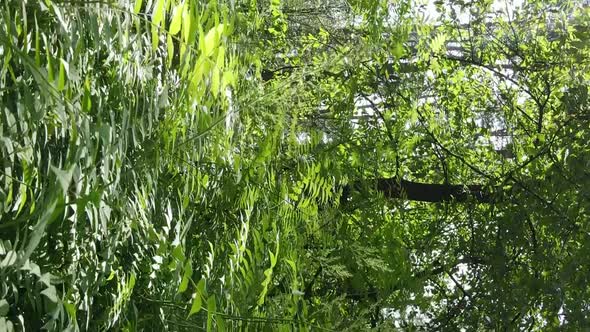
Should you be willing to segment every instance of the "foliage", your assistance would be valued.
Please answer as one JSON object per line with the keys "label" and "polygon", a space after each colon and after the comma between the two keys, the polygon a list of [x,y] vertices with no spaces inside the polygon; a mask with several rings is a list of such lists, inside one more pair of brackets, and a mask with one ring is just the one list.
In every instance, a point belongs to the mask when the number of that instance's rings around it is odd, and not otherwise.
{"label": "foliage", "polygon": [[[32,1],[2,0],[0,18],[0,330],[243,330],[488,329],[577,330],[589,327],[589,198],[588,151],[589,13],[587,8],[564,1],[530,1],[512,9],[491,1],[438,1],[424,6],[409,1],[193,0]],[[479,185],[494,193],[492,202],[448,200],[426,203],[393,196],[375,184],[382,178],[437,184]]]}

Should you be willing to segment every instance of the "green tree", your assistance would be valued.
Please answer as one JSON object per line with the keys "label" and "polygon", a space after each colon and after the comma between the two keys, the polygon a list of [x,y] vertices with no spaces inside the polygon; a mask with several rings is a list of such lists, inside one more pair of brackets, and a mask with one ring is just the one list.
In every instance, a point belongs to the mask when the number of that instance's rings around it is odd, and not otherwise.
{"label": "green tree", "polygon": [[589,270],[588,255],[588,152],[589,13],[586,7],[570,2],[529,1],[518,7],[498,1],[440,1],[424,5],[408,1],[265,1],[177,0],[81,2],[3,0],[0,21],[0,330],[198,330],[363,330],[367,329],[504,330],[579,330],[588,327]]}

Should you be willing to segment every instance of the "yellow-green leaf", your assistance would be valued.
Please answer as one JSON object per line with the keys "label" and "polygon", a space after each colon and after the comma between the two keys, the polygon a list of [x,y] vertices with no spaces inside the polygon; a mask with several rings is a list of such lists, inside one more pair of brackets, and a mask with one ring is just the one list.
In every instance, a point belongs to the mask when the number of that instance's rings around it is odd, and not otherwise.
{"label": "yellow-green leaf", "polygon": [[167,63],[168,67],[171,67],[173,58],[174,56],[174,47],[171,35],[169,33],[167,36]]}
{"label": "yellow-green leaf", "polygon": [[191,7],[190,4],[186,4],[183,8],[182,21],[183,21],[182,26],[182,33],[184,42],[187,43],[189,42],[192,23]]}
{"label": "yellow-green leaf", "polygon": [[166,0],[157,0],[155,4],[154,5],[154,9],[152,15],[152,23],[157,26],[159,26],[159,25],[162,20],[164,8],[164,1]]}
{"label": "yellow-green leaf", "polygon": [[60,59],[59,73],[58,80],[58,85],[57,87],[58,91],[62,91],[65,87],[66,79],[67,63],[62,59]]}
{"label": "yellow-green leaf", "polygon": [[40,43],[40,36],[39,29],[37,24],[36,13],[35,16],[35,62],[38,68],[39,67],[41,66],[41,57],[40,52],[41,48]]}
{"label": "yellow-green leaf", "polygon": [[217,54],[217,61],[216,61],[218,68],[224,68],[225,60],[225,47],[222,45],[218,47]]}
{"label": "yellow-green leaf", "polygon": [[136,0],[135,3],[134,9],[134,13],[137,14],[140,12],[142,4],[142,0]]}
{"label": "yellow-green leaf", "polygon": [[208,56],[212,55],[215,49],[218,45],[221,34],[222,36],[224,24],[220,24],[215,27],[210,29],[204,38],[203,43],[202,49],[204,54]]}
{"label": "yellow-green leaf", "polygon": [[176,6],[173,11],[172,18],[169,28],[169,33],[173,35],[176,35],[180,31],[182,19],[184,8],[184,2]]}
{"label": "yellow-green leaf", "polygon": [[152,26],[151,28],[152,46],[152,51],[156,51],[159,45],[159,34],[158,29],[156,26]]}
{"label": "yellow-green leaf", "polygon": [[224,88],[227,86],[233,86],[235,83],[235,74],[231,71],[227,71],[223,73],[222,82],[222,87]]}
{"label": "yellow-green leaf", "polygon": [[90,80],[88,76],[85,81],[84,88],[84,94],[82,102],[82,111],[86,113],[90,112],[90,111],[92,104],[91,99],[90,84]]}
{"label": "yellow-green leaf", "polygon": [[63,304],[67,312],[71,318],[74,323],[76,320],[76,312],[77,314],[76,306],[73,304],[68,302],[64,302]]}

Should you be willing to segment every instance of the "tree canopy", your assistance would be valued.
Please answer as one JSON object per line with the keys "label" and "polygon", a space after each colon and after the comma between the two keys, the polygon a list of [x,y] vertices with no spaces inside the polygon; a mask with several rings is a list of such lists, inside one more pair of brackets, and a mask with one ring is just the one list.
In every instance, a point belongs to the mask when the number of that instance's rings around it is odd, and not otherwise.
{"label": "tree canopy", "polygon": [[590,8],[576,1],[447,0],[418,2],[407,0],[107,0],[101,1],[1,0],[0,19],[0,330],[248,331],[471,330],[579,330],[590,327],[590,99]]}

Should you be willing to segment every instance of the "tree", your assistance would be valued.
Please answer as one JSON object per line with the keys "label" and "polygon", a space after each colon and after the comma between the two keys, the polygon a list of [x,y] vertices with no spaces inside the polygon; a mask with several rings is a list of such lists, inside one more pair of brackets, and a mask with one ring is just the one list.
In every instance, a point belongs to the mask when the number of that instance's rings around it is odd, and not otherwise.
{"label": "tree", "polygon": [[262,330],[469,329],[582,329],[588,326],[588,191],[588,121],[589,13],[585,7],[566,2],[530,1],[514,9],[492,1],[446,1],[423,7],[406,1],[208,1],[22,2],[6,0],[0,15],[0,102],[0,231],[0,329],[94,330],[98,329],[155,330]]}

